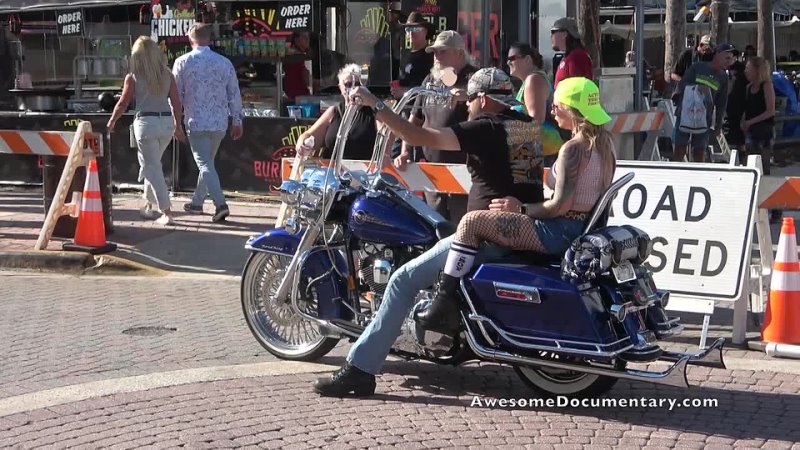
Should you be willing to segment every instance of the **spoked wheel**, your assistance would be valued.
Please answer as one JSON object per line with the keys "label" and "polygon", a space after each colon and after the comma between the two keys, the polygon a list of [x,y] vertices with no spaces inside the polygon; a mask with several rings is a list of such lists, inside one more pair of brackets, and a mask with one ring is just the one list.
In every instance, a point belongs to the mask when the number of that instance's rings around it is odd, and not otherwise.
{"label": "spoked wheel", "polygon": [[244,315],[249,328],[260,344],[273,355],[286,360],[314,361],[331,351],[338,344],[338,339],[323,337],[315,323],[303,318],[292,309],[289,298],[277,299],[275,295],[287,268],[292,260],[290,256],[256,252],[249,257],[242,276],[241,298]]}
{"label": "spoked wheel", "polygon": [[[597,397],[609,391],[618,382],[617,378],[591,374],[565,369],[529,366],[514,366],[514,370],[526,385],[544,397],[550,398],[560,396],[571,398],[578,398]],[[560,360],[569,361],[558,355],[542,352],[541,357],[554,360]],[[626,364],[622,361],[617,361],[614,366],[619,370],[623,370]]]}

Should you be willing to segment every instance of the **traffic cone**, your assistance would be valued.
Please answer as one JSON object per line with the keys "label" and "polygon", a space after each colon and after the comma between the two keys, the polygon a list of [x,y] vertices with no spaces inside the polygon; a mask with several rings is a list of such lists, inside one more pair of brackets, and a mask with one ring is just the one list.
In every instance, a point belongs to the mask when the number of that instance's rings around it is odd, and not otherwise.
{"label": "traffic cone", "polygon": [[800,263],[798,259],[796,236],[794,219],[786,216],[783,220],[776,257],[773,265],[768,303],[762,328],[761,337],[764,342],[775,344],[800,344]]}
{"label": "traffic cone", "polygon": [[63,250],[81,251],[93,254],[107,253],[117,249],[116,244],[106,242],[102,200],[100,189],[97,161],[93,158],[88,165],[78,220],[73,243],[64,243]]}

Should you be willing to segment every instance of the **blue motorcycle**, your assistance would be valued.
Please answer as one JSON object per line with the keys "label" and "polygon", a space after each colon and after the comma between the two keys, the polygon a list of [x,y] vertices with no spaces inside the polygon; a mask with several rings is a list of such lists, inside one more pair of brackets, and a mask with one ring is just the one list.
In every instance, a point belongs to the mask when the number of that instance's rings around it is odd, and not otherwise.
{"label": "blue motorcycle", "polygon": [[[657,341],[681,332],[680,320],[666,315],[669,293],[658,289],[644,263],[651,249],[648,236],[629,227],[606,227],[613,197],[634,177],[632,173],[615,181],[599,200],[581,237],[566,256],[555,258],[537,253],[509,251],[508,256],[479,265],[461,281],[462,329],[456,336],[447,336],[418,327],[414,313],[431,302],[433,289],[422,291],[391,352],[402,357],[455,365],[474,359],[510,364],[527,385],[543,396],[591,396],[606,393],[620,378],[687,387],[686,368],[688,364],[724,368],[721,338],[700,353],[666,352]],[[332,350],[342,338],[357,340],[379,307],[391,273],[450,234],[456,228],[401,185],[395,177],[379,171],[389,141],[387,128],[380,129],[369,171],[347,171],[342,164],[342,153],[356,108],[347,107],[329,166],[307,164],[298,181],[285,181],[281,187],[282,201],[293,209],[284,226],[249,239],[245,247],[251,252],[242,276],[241,301],[248,326],[261,346],[281,359],[315,361]],[[393,110],[400,111],[419,94],[434,102],[447,102],[447,89],[426,86],[410,90]],[[662,372],[627,369],[627,362],[645,363],[659,360],[673,363]]]}

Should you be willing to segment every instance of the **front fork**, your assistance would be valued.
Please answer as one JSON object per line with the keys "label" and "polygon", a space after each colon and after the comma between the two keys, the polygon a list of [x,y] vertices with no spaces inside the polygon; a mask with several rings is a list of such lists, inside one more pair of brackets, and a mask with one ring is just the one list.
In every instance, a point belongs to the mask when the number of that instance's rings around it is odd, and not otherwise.
{"label": "front fork", "polygon": [[317,225],[307,228],[301,240],[283,277],[276,293],[276,299],[283,299],[288,297],[291,288],[294,295],[299,287],[294,283],[296,271],[298,271],[301,259],[306,252],[314,245],[321,231],[321,225]]}

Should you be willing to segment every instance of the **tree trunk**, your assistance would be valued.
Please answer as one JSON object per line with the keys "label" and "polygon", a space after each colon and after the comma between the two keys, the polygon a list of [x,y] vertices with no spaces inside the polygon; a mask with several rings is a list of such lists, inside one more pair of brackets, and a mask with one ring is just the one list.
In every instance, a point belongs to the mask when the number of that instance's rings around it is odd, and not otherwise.
{"label": "tree trunk", "polygon": [[592,60],[595,70],[601,67],[600,48],[599,8],[599,0],[581,0],[579,3],[577,19],[579,30],[582,37],[582,41],[588,52]]}
{"label": "tree trunk", "polygon": [[664,72],[666,80],[670,85],[674,85],[670,77],[680,55],[686,49],[686,0],[666,0],[665,44],[665,61]]}
{"label": "tree trunk", "polygon": [[758,21],[757,28],[758,42],[757,49],[758,55],[764,57],[770,64],[772,69],[775,70],[775,52],[773,36],[774,25],[773,6],[773,0],[758,0]]}
{"label": "tree trunk", "polygon": [[730,12],[730,0],[713,0],[711,4],[711,38],[714,45],[721,43],[725,43],[729,41],[728,27],[728,23]]}

